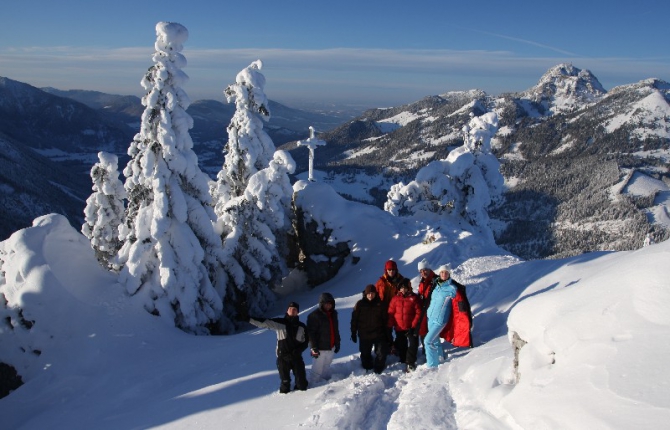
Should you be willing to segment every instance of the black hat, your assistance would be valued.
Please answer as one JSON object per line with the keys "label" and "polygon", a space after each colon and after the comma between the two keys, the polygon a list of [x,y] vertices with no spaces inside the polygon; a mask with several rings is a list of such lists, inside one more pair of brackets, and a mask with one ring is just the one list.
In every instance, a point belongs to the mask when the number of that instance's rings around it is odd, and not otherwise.
{"label": "black hat", "polygon": [[288,308],[294,307],[294,308],[298,309],[299,312],[299,304],[296,302],[293,301],[288,304]]}

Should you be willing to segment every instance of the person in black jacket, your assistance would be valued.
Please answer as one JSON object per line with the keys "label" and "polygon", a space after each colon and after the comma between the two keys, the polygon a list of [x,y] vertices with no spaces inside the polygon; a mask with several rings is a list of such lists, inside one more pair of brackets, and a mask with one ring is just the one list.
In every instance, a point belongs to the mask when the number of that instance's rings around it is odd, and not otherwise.
{"label": "person in black jacket", "polygon": [[340,348],[340,338],[338,320],[338,315],[335,309],[335,301],[333,297],[330,293],[322,293],[320,297],[318,308],[308,315],[307,322],[307,328],[313,361],[311,375],[311,381],[315,383],[321,380],[329,380],[331,376],[330,365],[333,359],[335,353],[339,352]]}
{"label": "person in black jacket", "polygon": [[293,373],[295,381],[294,389],[304,391],[308,386],[304,361],[301,354],[307,349],[309,342],[306,325],[299,321],[299,305],[295,302],[290,302],[285,317],[268,319],[249,316],[246,308],[238,312],[238,318],[255,326],[275,331],[277,336],[276,361],[281,382],[279,390],[280,393],[289,393],[291,389],[291,370]]}
{"label": "person in black jacket", "polygon": [[[391,346],[388,338],[392,335],[387,328],[386,311],[382,302],[378,297],[375,285],[368,284],[363,292],[363,298],[356,303],[353,309],[351,320],[351,339],[355,344],[358,340],[362,367],[367,371],[372,370],[378,374],[385,370],[387,356]],[[374,346],[375,356],[374,361],[372,355],[372,350]]]}

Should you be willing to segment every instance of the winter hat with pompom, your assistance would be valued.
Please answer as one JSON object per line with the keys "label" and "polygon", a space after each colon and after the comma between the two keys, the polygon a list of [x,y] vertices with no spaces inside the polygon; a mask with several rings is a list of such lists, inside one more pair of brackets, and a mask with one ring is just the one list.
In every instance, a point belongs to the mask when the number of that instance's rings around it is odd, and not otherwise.
{"label": "winter hat with pompom", "polygon": [[426,269],[430,270],[430,266],[427,260],[424,257],[418,264],[418,270],[420,271]]}

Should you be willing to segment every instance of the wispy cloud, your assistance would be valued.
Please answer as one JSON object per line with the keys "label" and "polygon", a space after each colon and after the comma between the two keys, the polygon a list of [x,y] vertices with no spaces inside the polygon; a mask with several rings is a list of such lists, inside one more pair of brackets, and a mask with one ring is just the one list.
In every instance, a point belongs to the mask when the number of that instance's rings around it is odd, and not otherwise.
{"label": "wispy cloud", "polygon": [[556,52],[565,55],[575,57],[579,57],[579,55],[575,53],[555,47],[544,44],[530,40],[510,36],[489,32],[470,28],[469,30],[479,33],[503,39],[514,41],[533,46]]}
{"label": "wispy cloud", "polygon": [[[310,50],[286,49],[213,49],[185,48],[183,52],[189,62],[185,70],[191,78],[185,89],[192,98],[222,98],[221,92],[240,70],[256,59],[262,59],[268,83],[266,89],[269,95],[278,99],[311,97],[324,100],[354,98],[356,102],[366,98],[373,104],[410,102],[425,96],[456,90],[479,88],[493,94],[506,91],[519,91],[534,86],[546,69],[563,62],[571,62],[577,67],[591,70],[606,87],[635,82],[650,77],[668,78],[669,59],[588,58],[532,42],[519,40],[559,52],[561,56],[521,57],[508,51],[417,49],[361,49],[345,48]],[[115,49],[33,47],[0,50],[0,75],[39,86],[52,86],[64,89],[81,88],[124,94],[141,94],[139,81],[150,64],[153,49],[132,47]]]}

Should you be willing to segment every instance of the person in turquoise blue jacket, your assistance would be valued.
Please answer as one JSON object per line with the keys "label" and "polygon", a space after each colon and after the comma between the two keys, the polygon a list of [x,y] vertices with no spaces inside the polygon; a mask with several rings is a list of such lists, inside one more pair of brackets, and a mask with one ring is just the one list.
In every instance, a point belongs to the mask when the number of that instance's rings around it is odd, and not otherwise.
{"label": "person in turquoise blue jacket", "polygon": [[433,369],[439,365],[439,358],[443,353],[440,341],[440,334],[448,322],[452,311],[452,300],[456,295],[456,288],[453,284],[450,275],[451,270],[450,266],[445,264],[439,267],[437,271],[438,277],[435,281],[431,296],[429,308],[426,313],[428,325],[428,332],[425,337],[424,341],[426,356],[426,366]]}

